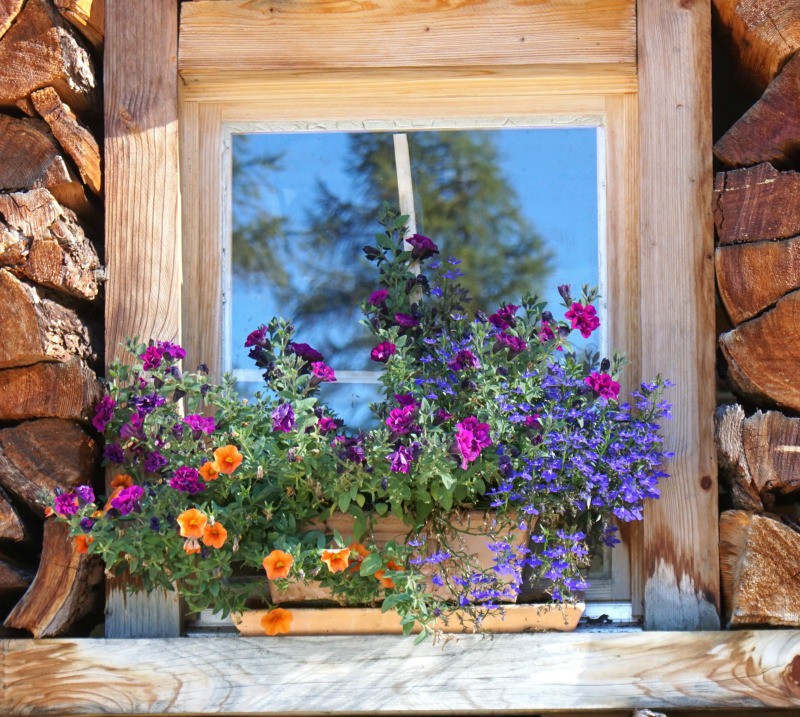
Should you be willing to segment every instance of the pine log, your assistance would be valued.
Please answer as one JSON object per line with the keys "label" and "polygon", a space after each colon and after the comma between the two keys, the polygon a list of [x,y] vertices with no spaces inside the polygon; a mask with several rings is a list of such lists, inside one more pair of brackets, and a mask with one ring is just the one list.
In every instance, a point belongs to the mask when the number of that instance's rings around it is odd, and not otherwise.
{"label": "pine log", "polygon": [[754,242],[788,238],[800,234],[800,173],[793,171],[780,172],[767,162],[753,167],[716,173],[714,192],[714,221],[720,245],[725,245],[743,242]]}
{"label": "pine log", "polygon": [[96,375],[77,357],[63,363],[40,363],[26,367],[0,370],[0,421],[12,420],[17,421],[47,417],[77,420],[89,420],[92,408],[102,395]]}
{"label": "pine log", "polygon": [[104,0],[53,0],[59,11],[92,45],[99,54],[103,50],[104,28]]}
{"label": "pine log", "polygon": [[800,48],[800,4],[795,0],[713,0],[719,24],[728,40],[737,65],[737,75],[748,85],[761,91],[770,83],[787,59]]}
{"label": "pine log", "polygon": [[720,520],[720,564],[726,616],[730,627],[761,625],[800,627],[800,534],[775,519],[742,511],[723,511]]}
{"label": "pine log", "polygon": [[67,633],[74,624],[97,607],[101,596],[99,588],[104,576],[102,565],[97,556],[77,555],[66,525],[49,518],[45,524],[41,561],[34,581],[3,623],[6,627],[29,630],[36,638],[57,636]]}
{"label": "pine log", "polygon": [[1,487],[0,490],[0,541],[8,541],[17,543],[25,541],[28,537],[24,523],[9,497]]}
{"label": "pine log", "polygon": [[100,454],[99,446],[92,436],[78,423],[55,419],[44,419],[28,422],[0,430],[0,486],[36,514],[43,515],[43,508],[39,503],[41,491],[53,492],[56,487],[67,490],[81,484],[92,484],[98,469]]}
{"label": "pine log", "polygon": [[18,276],[27,278],[37,283],[78,298],[90,300],[97,297],[103,273],[96,250],[85,234],[74,213],[59,204],[49,191],[42,189],[0,195],[0,215],[5,221],[0,220],[0,267],[6,267]]}
{"label": "pine log", "polygon": [[720,406],[715,413],[715,439],[717,450],[720,478],[729,489],[734,507],[754,511],[763,510],[763,503],[754,484],[744,451],[743,440],[743,426],[745,415],[743,408],[738,405]]}
{"label": "pine log", "polygon": [[791,59],[780,74],[774,79],[758,102],[720,138],[714,146],[714,155],[727,166],[738,167],[753,165],[763,162],[771,162],[777,166],[787,166],[800,155],[800,53]]}
{"label": "pine log", "polygon": [[50,298],[34,285],[19,280],[6,270],[0,270],[0,294],[3,298],[3,310],[0,314],[0,369],[25,366],[45,361],[66,361],[76,355],[89,363],[96,363],[97,357],[93,350],[87,326],[75,311]]}
{"label": "pine log", "polygon": [[33,573],[2,555],[0,555],[0,598],[6,598],[9,593],[21,593],[28,589],[34,577]]}
{"label": "pine log", "polygon": [[99,94],[93,64],[88,53],[76,36],[70,26],[49,0],[28,0],[0,42],[0,106],[12,107],[19,100],[28,96],[32,91],[48,86],[54,87],[62,99],[78,113],[95,113],[99,108]]}
{"label": "pine log", "polygon": [[0,40],[3,37],[21,10],[25,0],[0,0]]}
{"label": "pine log", "polygon": [[31,93],[31,98],[36,110],[47,123],[58,142],[74,161],[83,180],[96,195],[101,194],[101,162],[99,146],[92,134],[84,125],[80,123],[68,105],[62,102],[57,93],[51,86]]}
{"label": "pine log", "polygon": [[765,504],[770,505],[774,502],[772,496],[783,497],[790,496],[800,492],[800,419],[787,417],[776,411],[758,412],[743,422],[742,442],[744,454],[755,486]]}
{"label": "pine log", "polygon": [[728,366],[728,378],[735,393],[751,402],[761,405],[770,404],[800,412],[800,382],[796,379],[800,372],[800,291],[793,291],[778,301],[775,307],[720,336],[719,343]]}
{"label": "pine log", "polygon": [[715,260],[717,283],[721,299],[734,326],[754,317],[764,310],[772,306],[782,297],[800,287],[800,236],[786,240],[725,246],[719,246],[715,251]]}
{"label": "pine log", "polygon": [[90,215],[93,211],[80,178],[70,169],[47,125],[44,121],[32,119],[16,119],[0,113],[0,157],[4,158],[0,165],[0,190],[13,192],[43,187],[48,189],[59,202],[82,216]]}

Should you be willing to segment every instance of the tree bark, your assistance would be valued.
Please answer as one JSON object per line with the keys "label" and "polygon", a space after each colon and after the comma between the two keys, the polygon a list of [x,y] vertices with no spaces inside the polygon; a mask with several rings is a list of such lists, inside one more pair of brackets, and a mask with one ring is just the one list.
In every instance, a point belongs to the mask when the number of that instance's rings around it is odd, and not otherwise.
{"label": "tree bark", "polygon": [[1,487],[0,490],[0,541],[7,541],[18,543],[25,541],[28,537],[25,525],[9,497]]}
{"label": "tree bark", "polygon": [[83,299],[91,300],[97,297],[104,272],[93,244],[87,237],[72,211],[61,206],[47,189],[35,189],[28,192],[0,194],[0,214],[6,221],[0,221],[0,267],[6,267],[19,277],[24,277],[49,288]]}
{"label": "tree bark", "polygon": [[9,602],[14,603],[23,592],[27,590],[32,582],[34,576],[33,572],[19,565],[15,562],[0,554],[0,605],[8,605]]}
{"label": "tree bark", "polygon": [[74,161],[84,182],[98,196],[101,192],[101,162],[99,146],[91,132],[80,123],[67,104],[62,102],[57,93],[51,86],[32,92],[31,98],[36,110],[47,123],[58,142]]}
{"label": "tree bark", "polygon": [[100,449],[94,438],[78,423],[55,419],[41,419],[0,430],[0,484],[6,491],[36,514],[43,516],[43,507],[38,503],[41,491],[52,492],[56,488],[67,490],[81,484],[93,484],[98,468],[100,457]]}
{"label": "tree bark", "polygon": [[714,155],[728,167],[742,167],[770,161],[777,166],[788,166],[800,156],[800,53],[789,61],[783,70],[768,87],[764,94],[752,108],[724,134],[714,147]]}
{"label": "tree bark", "polygon": [[720,519],[720,564],[726,617],[730,626],[766,625],[800,627],[800,534],[775,519],[735,510],[723,512]]}
{"label": "tree bark", "polygon": [[75,36],[70,26],[48,0],[28,0],[0,42],[0,106],[11,107],[37,89],[48,86],[54,87],[61,98],[77,112],[95,114],[99,109],[99,95],[94,68],[89,54]]}
{"label": "tree bark", "polygon": [[717,449],[720,477],[729,488],[734,506],[745,510],[758,511],[763,510],[763,503],[754,484],[743,446],[743,426],[745,415],[743,408],[738,405],[720,406],[715,413],[715,440]]}
{"label": "tree bark", "polygon": [[92,347],[88,329],[76,312],[51,299],[33,285],[21,281],[5,270],[0,270],[0,294],[3,298],[3,311],[0,317],[0,369],[25,366],[45,361],[66,361],[76,355],[88,363],[96,363],[97,356]]}
{"label": "tree bark", "polygon": [[101,396],[100,386],[94,373],[80,359],[75,358],[63,363],[39,363],[28,367],[0,370],[0,421],[19,421],[37,418],[59,418],[75,420],[89,420],[94,405]]}
{"label": "tree bark", "polygon": [[104,0],[53,0],[59,11],[92,45],[98,53],[102,53],[104,34]]}
{"label": "tree bark", "polygon": [[0,0],[0,40],[3,37],[21,10],[25,0]]}
{"label": "tree bark", "polygon": [[67,526],[49,518],[45,523],[43,549],[39,568],[32,584],[4,622],[5,627],[29,630],[36,638],[57,636],[67,633],[74,624],[97,607],[101,593],[98,589],[104,575],[101,562],[96,556],[78,555],[75,550],[73,539],[69,537]]}
{"label": "tree bark", "polygon": [[753,167],[717,173],[715,178],[714,199],[714,221],[720,245],[790,238],[800,234],[800,173],[793,171],[780,172],[766,162]]}
{"label": "tree bark", "polygon": [[769,84],[784,64],[800,47],[800,5],[794,0],[713,0],[720,26],[728,40],[737,66],[737,74],[747,85],[761,91]]}
{"label": "tree bark", "polygon": [[779,300],[773,308],[720,336],[719,343],[727,363],[729,380],[735,393],[758,405],[772,404],[800,412],[800,383],[796,380],[800,370],[800,291],[794,291]]}

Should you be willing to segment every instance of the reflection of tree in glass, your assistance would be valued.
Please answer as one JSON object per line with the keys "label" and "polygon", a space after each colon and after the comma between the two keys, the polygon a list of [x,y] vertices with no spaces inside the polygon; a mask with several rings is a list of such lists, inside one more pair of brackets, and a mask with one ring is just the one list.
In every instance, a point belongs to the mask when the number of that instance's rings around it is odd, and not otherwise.
{"label": "reflection of tree in glass", "polygon": [[[354,135],[349,138],[348,170],[355,190],[348,197],[321,180],[316,183],[314,209],[309,212],[304,229],[287,235],[286,218],[260,214],[239,228],[237,236],[248,248],[233,255],[235,272],[258,272],[274,284],[285,316],[304,317],[305,335],[314,332],[321,351],[343,368],[369,368],[369,361],[355,358],[372,339],[367,330],[359,331],[357,306],[375,287],[374,268],[361,257],[361,248],[378,231],[376,220],[384,201],[397,205],[397,185],[392,135],[383,133]],[[488,132],[420,132],[409,135],[418,229],[439,244],[445,257],[453,253],[463,260],[459,267],[465,274],[462,281],[476,299],[474,307],[493,311],[501,300],[515,301],[525,292],[537,292],[550,270],[551,256],[541,237],[523,216],[518,195],[503,173],[498,152]],[[294,270],[289,274],[279,272],[273,262],[277,256],[286,256]],[[268,234],[271,220],[275,230]]]}

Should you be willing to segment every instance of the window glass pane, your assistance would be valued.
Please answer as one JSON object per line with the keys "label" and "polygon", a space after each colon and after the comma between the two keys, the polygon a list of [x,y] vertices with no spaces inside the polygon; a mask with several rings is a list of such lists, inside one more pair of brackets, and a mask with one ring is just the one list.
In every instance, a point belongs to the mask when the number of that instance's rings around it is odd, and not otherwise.
{"label": "window glass pane", "polygon": [[[372,241],[383,202],[398,205],[393,136],[389,133],[327,133],[236,135],[233,140],[233,221],[230,368],[257,387],[260,376],[251,367],[243,341],[250,331],[276,314],[291,319],[297,328],[296,339],[316,347],[337,372],[375,370],[368,354],[373,342],[369,331],[359,324],[359,304],[375,287],[374,266],[364,259],[360,247]],[[501,301],[516,302],[525,290],[545,297],[554,313],[560,311],[557,284],[571,283],[577,296],[581,284],[598,285],[598,226],[597,129],[591,128],[429,131],[408,134],[418,231],[432,237],[441,247],[443,261],[452,254],[463,261],[452,269],[460,272],[476,299],[474,307],[492,313]],[[366,404],[377,399],[379,385],[339,383],[327,386],[325,398],[350,425],[367,426],[369,413]]]}

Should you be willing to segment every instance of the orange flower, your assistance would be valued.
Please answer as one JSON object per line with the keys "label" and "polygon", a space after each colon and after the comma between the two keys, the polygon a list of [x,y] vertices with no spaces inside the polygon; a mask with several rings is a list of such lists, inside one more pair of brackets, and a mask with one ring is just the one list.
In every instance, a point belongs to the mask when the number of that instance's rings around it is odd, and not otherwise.
{"label": "orange flower", "polygon": [[[395,585],[392,579],[385,577],[385,570],[379,570],[374,573],[374,575],[381,583],[383,588],[394,588]],[[387,569],[394,571],[402,571],[404,567],[391,560],[387,562]]]}
{"label": "orange flower", "polygon": [[268,580],[274,580],[284,578],[288,576],[291,567],[293,563],[293,559],[292,555],[276,549],[271,552],[262,562],[262,564],[266,571]]}
{"label": "orange flower", "polygon": [[202,541],[207,547],[221,548],[227,538],[227,531],[221,523],[216,522],[213,524],[206,524],[204,529]]}
{"label": "orange flower", "polygon": [[322,552],[321,560],[328,566],[329,570],[333,573],[341,572],[347,568],[349,564],[349,560],[350,548],[345,548],[338,551],[328,551],[326,550]]}
{"label": "orange flower", "polygon": [[265,631],[266,635],[273,636],[280,634],[288,634],[293,618],[291,611],[283,608],[276,608],[271,610],[261,618],[261,624]]}
{"label": "orange flower", "polygon": [[201,538],[208,519],[206,515],[194,508],[192,508],[180,514],[177,519],[180,526],[180,536],[187,538],[197,539]]}
{"label": "orange flower", "polygon": [[200,553],[201,549],[199,542],[196,538],[187,538],[184,542],[183,550],[189,555]]}
{"label": "orange flower", "polygon": [[353,558],[349,568],[350,573],[357,572],[360,568],[361,563],[370,553],[363,544],[357,543],[353,543],[348,548],[351,553],[355,552],[358,556]]}
{"label": "orange flower", "polygon": [[133,480],[131,476],[126,474],[119,474],[113,478],[110,484],[112,488],[125,488],[133,486]]}
{"label": "orange flower", "polygon": [[82,534],[75,537],[75,547],[77,554],[81,555],[88,553],[88,547],[94,540],[93,536],[89,536]]}
{"label": "orange flower", "polygon": [[207,461],[199,470],[200,474],[206,482],[211,482],[218,479],[220,472],[217,464]]}
{"label": "orange flower", "polygon": [[236,447],[232,445],[225,446],[214,451],[214,459],[218,472],[226,474],[232,474],[239,466],[242,463],[243,457]]}
{"label": "orange flower", "polygon": [[48,506],[49,507],[45,507],[44,512],[44,517],[46,518],[50,517],[55,514],[55,512],[52,508]]}

